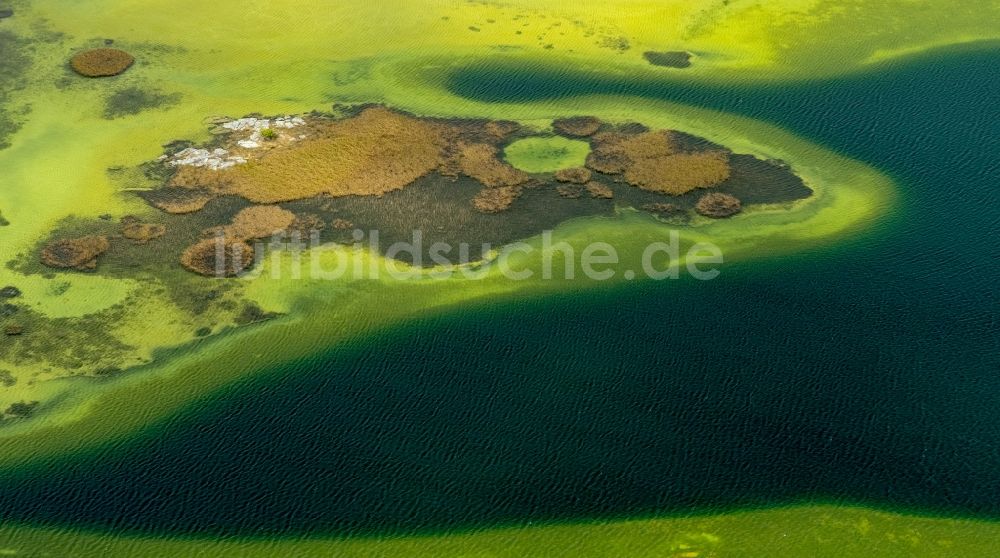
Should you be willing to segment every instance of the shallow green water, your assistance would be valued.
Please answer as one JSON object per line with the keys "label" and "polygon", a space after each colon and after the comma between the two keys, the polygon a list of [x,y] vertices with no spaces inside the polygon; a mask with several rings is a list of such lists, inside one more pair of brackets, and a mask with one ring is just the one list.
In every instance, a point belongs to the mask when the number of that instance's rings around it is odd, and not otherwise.
{"label": "shallow green water", "polygon": [[549,138],[527,138],[513,143],[506,148],[504,154],[505,159],[514,166],[528,172],[552,172],[562,169],[583,166],[590,148],[587,142],[571,140],[556,136]]}
{"label": "shallow green water", "polygon": [[128,443],[0,476],[0,507],[4,521],[178,533],[347,533],[439,529],[507,523],[659,514],[803,501],[865,502],[879,506],[992,517],[1000,514],[1000,343],[996,278],[1000,273],[995,154],[1000,130],[986,115],[994,111],[999,80],[996,49],[933,55],[903,65],[837,81],[748,89],[715,89],[611,81],[539,68],[473,67],[454,75],[453,91],[482,99],[526,100],[525,91],[536,96],[614,92],[683,101],[769,120],[891,173],[902,183],[901,207],[881,227],[859,239],[785,259],[727,266],[717,281],[645,284],[534,301],[473,308],[451,316],[416,323],[242,383],[188,408]]}

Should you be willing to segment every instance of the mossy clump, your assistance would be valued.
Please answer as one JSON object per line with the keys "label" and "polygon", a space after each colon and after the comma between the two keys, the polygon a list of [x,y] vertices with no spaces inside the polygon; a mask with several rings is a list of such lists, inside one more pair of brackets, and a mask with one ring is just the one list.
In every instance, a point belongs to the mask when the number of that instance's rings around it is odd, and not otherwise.
{"label": "mossy clump", "polygon": [[561,135],[574,138],[591,136],[597,132],[602,126],[602,122],[598,118],[590,116],[579,116],[559,119],[553,121],[552,126],[554,131]]}
{"label": "mossy clump", "polygon": [[587,167],[595,171],[607,174],[616,174],[625,172],[632,164],[638,161],[661,158],[674,154],[676,149],[671,133],[667,131],[646,131],[634,134],[623,133],[619,131],[602,133],[595,135],[592,141],[592,149],[587,159]]}
{"label": "mossy clump", "polygon": [[296,214],[277,206],[268,205],[264,206],[254,206],[243,209],[234,217],[230,225],[222,228],[221,232],[228,238],[243,240],[250,240],[270,237],[275,234],[283,234],[296,220]]}
{"label": "mossy clump", "polygon": [[167,107],[176,104],[180,99],[180,94],[165,94],[160,92],[143,89],[136,87],[128,87],[115,92],[106,98],[103,114],[104,119],[112,119],[137,114],[150,109]]}
{"label": "mossy clump", "polygon": [[461,173],[478,181],[488,187],[493,188],[518,186],[527,182],[531,178],[528,174],[500,160],[498,150],[495,146],[484,144],[469,144],[459,147],[458,164]]}
{"label": "mossy clump", "polygon": [[274,140],[278,138],[278,133],[272,128],[262,128],[260,132],[261,137],[266,140]]}
{"label": "mossy clump", "polygon": [[127,216],[122,218],[121,223],[121,230],[122,236],[141,245],[166,235],[166,227],[161,224],[154,224],[144,223],[134,216]]}
{"label": "mossy clump", "polygon": [[310,238],[315,234],[321,233],[326,227],[326,224],[321,216],[311,213],[309,214],[296,214],[292,223],[285,228],[286,232],[291,235],[298,235],[299,239],[305,240]]}
{"label": "mossy clump", "polygon": [[635,161],[625,170],[624,175],[628,183],[646,190],[678,196],[699,188],[706,188],[718,185],[730,177],[730,169],[728,155],[721,151],[706,151],[695,153],[680,153],[668,156],[641,158]]}
{"label": "mossy clump", "polygon": [[96,269],[98,257],[105,253],[110,247],[110,242],[106,236],[93,235],[84,237],[56,240],[46,245],[41,254],[41,262],[46,266],[63,269],[74,269],[84,271]]}
{"label": "mossy clump", "polygon": [[643,205],[641,209],[651,213],[663,215],[674,215],[685,211],[683,208],[673,203],[664,203],[658,202],[656,203],[651,203]]}
{"label": "mossy clump", "polygon": [[559,196],[568,199],[578,199],[582,197],[584,190],[580,185],[574,184],[560,185],[556,189]]}
{"label": "mossy clump", "polygon": [[731,172],[728,153],[718,150],[691,152],[681,152],[673,132],[665,130],[628,133],[620,129],[595,135],[592,140],[592,150],[587,160],[587,167],[595,171],[606,174],[621,174],[629,184],[648,191],[678,196],[699,188],[715,186],[727,180]]}
{"label": "mossy clump", "polygon": [[503,187],[488,187],[481,190],[473,199],[473,206],[479,211],[483,213],[499,213],[507,210],[521,194],[521,188],[514,186],[507,186]]}
{"label": "mossy clump", "polygon": [[130,68],[136,59],[128,53],[119,49],[107,48],[100,48],[81,52],[73,56],[70,61],[71,68],[80,75],[87,77],[108,77],[118,75]]}
{"label": "mossy clump", "polygon": [[601,199],[611,199],[614,197],[614,193],[612,189],[606,185],[596,181],[589,181],[583,186],[592,198]]}
{"label": "mossy clump", "polygon": [[504,139],[513,134],[521,129],[521,125],[519,123],[511,121],[490,121],[483,125],[483,129],[492,139],[500,140]]}
{"label": "mossy clump", "polygon": [[198,242],[185,250],[181,257],[181,263],[185,269],[207,277],[234,277],[247,270],[254,262],[254,249],[244,241],[224,238],[209,238]]}
{"label": "mossy clump", "polygon": [[691,53],[684,51],[668,51],[664,52],[646,51],[643,55],[646,60],[651,64],[657,66],[676,68],[681,69],[691,67]]}
{"label": "mossy clump", "polygon": [[167,213],[178,215],[193,213],[201,210],[213,199],[214,195],[203,189],[193,189],[182,187],[166,187],[142,193],[142,197],[151,205]]}
{"label": "mossy clump", "polygon": [[581,167],[577,168],[563,169],[556,172],[554,176],[557,181],[566,183],[581,184],[585,184],[590,181],[592,174],[590,170]]}
{"label": "mossy clump", "polygon": [[712,192],[704,195],[697,202],[695,209],[699,214],[712,218],[726,218],[741,212],[742,208],[741,200],[732,195],[719,192]]}

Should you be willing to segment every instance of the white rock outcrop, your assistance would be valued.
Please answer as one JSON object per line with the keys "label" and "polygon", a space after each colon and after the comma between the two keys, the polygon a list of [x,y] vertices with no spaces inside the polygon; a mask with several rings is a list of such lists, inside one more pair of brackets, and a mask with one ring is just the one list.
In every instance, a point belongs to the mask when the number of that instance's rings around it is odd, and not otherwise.
{"label": "white rock outcrop", "polygon": [[[235,141],[239,147],[250,150],[260,148],[265,140],[261,132],[266,129],[290,129],[307,124],[303,118],[296,116],[286,116],[273,119],[247,117],[221,123],[221,127],[235,132],[249,132],[247,136]],[[173,166],[186,166],[203,167],[213,170],[221,170],[246,163],[247,159],[241,156],[232,154],[227,149],[217,148],[212,150],[193,148],[187,148],[168,158],[166,164]],[[306,138],[305,133],[287,138],[291,141]]]}
{"label": "white rock outcrop", "polygon": [[246,149],[254,149],[259,148],[264,140],[264,138],[261,132],[266,129],[276,130],[281,129],[291,129],[306,124],[306,122],[303,118],[296,116],[286,116],[273,119],[261,119],[250,117],[242,118],[221,124],[222,127],[236,132],[251,132],[249,136],[237,141],[238,145]]}
{"label": "white rock outcrop", "polygon": [[174,155],[167,163],[172,166],[184,166],[205,167],[211,170],[220,170],[232,167],[238,164],[243,164],[247,162],[245,158],[237,155],[232,155],[225,149],[217,148],[211,151],[205,149],[187,148]]}

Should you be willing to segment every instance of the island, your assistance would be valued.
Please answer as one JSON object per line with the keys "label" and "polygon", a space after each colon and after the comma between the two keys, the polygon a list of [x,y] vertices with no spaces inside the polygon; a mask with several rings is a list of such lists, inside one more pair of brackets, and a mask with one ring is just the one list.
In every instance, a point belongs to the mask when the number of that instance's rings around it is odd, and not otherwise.
{"label": "island", "polygon": [[[541,233],[571,218],[613,214],[624,209],[643,211],[681,225],[699,217],[726,218],[754,205],[787,203],[809,197],[813,191],[783,163],[734,153],[723,147],[674,130],[652,130],[639,123],[608,123],[589,116],[554,120],[551,130],[534,130],[512,121],[424,118],[377,104],[340,108],[340,114],[312,114],[269,118],[258,115],[214,123],[212,143],[171,142],[162,156],[144,166],[143,172],[158,179],[158,187],[137,193],[160,212],[144,217],[156,221],[149,224],[129,215],[119,224],[98,221],[76,229],[76,238],[67,238],[69,231],[56,231],[42,249],[42,262],[53,267],[89,269],[99,256],[111,265],[152,266],[169,259],[198,274],[213,275],[214,238],[221,233],[227,238],[227,252],[243,265],[228,268],[230,276],[238,274],[254,261],[251,241],[294,231],[307,240],[314,232],[322,242],[351,243],[354,230],[379,231],[385,246],[410,239],[413,230],[421,231],[428,246],[436,242],[470,244],[472,260],[483,257],[482,246],[496,247]],[[581,145],[584,158],[575,166],[531,172],[522,169],[518,158],[506,156],[521,141],[556,141],[565,138]],[[134,249],[155,240],[157,249]]]}
{"label": "island", "polygon": [[[307,243],[350,245],[365,235],[378,234],[383,255],[420,268],[443,264],[427,252],[437,243],[468,246],[468,250],[448,253],[446,265],[474,265],[502,246],[538,235],[572,219],[614,216],[625,211],[644,213],[665,227],[695,227],[760,209],[790,208],[814,193],[787,164],[740,153],[681,131],[651,128],[639,122],[613,122],[586,115],[558,118],[545,127],[504,120],[420,116],[382,104],[336,105],[330,111],[291,115],[209,119],[211,141],[197,144],[183,139],[166,142],[162,155],[135,168],[109,168],[127,194],[141,200],[148,210],[135,214],[66,219],[11,267],[26,275],[88,274],[148,283],[156,292],[165,292],[193,340],[277,317],[244,297],[238,277],[257,267],[277,239]],[[0,325],[0,372],[13,384],[26,379],[14,370],[32,370],[29,380],[118,374],[150,358],[135,360],[134,347],[114,334],[115,324],[136,312],[127,303],[81,318],[52,318],[36,312],[16,284],[5,286]],[[386,248],[412,239],[415,231],[422,235],[421,252],[390,253]],[[26,399],[4,415],[8,421],[28,417],[36,401]],[[79,348],[71,352],[56,350],[65,344]]]}

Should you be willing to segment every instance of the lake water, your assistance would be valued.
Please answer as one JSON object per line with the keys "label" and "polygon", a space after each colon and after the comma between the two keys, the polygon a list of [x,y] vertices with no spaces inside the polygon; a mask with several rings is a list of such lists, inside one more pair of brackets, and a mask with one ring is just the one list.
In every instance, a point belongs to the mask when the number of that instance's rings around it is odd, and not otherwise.
{"label": "lake water", "polygon": [[986,517],[1000,516],[1000,197],[998,185],[1000,74],[995,46],[930,55],[855,77],[774,87],[716,88],[617,81],[537,68],[471,67],[452,76],[452,91],[482,100],[524,100],[589,93],[632,94],[714,108],[769,121],[891,174],[902,188],[896,212],[863,236],[787,258],[726,265],[719,280],[636,284],[521,303],[477,306],[443,317],[421,320],[246,381],[199,402],[128,443],[0,475],[0,521],[99,527],[160,533],[297,534],[440,530],[540,520],[568,520],[665,514],[818,501]]}

